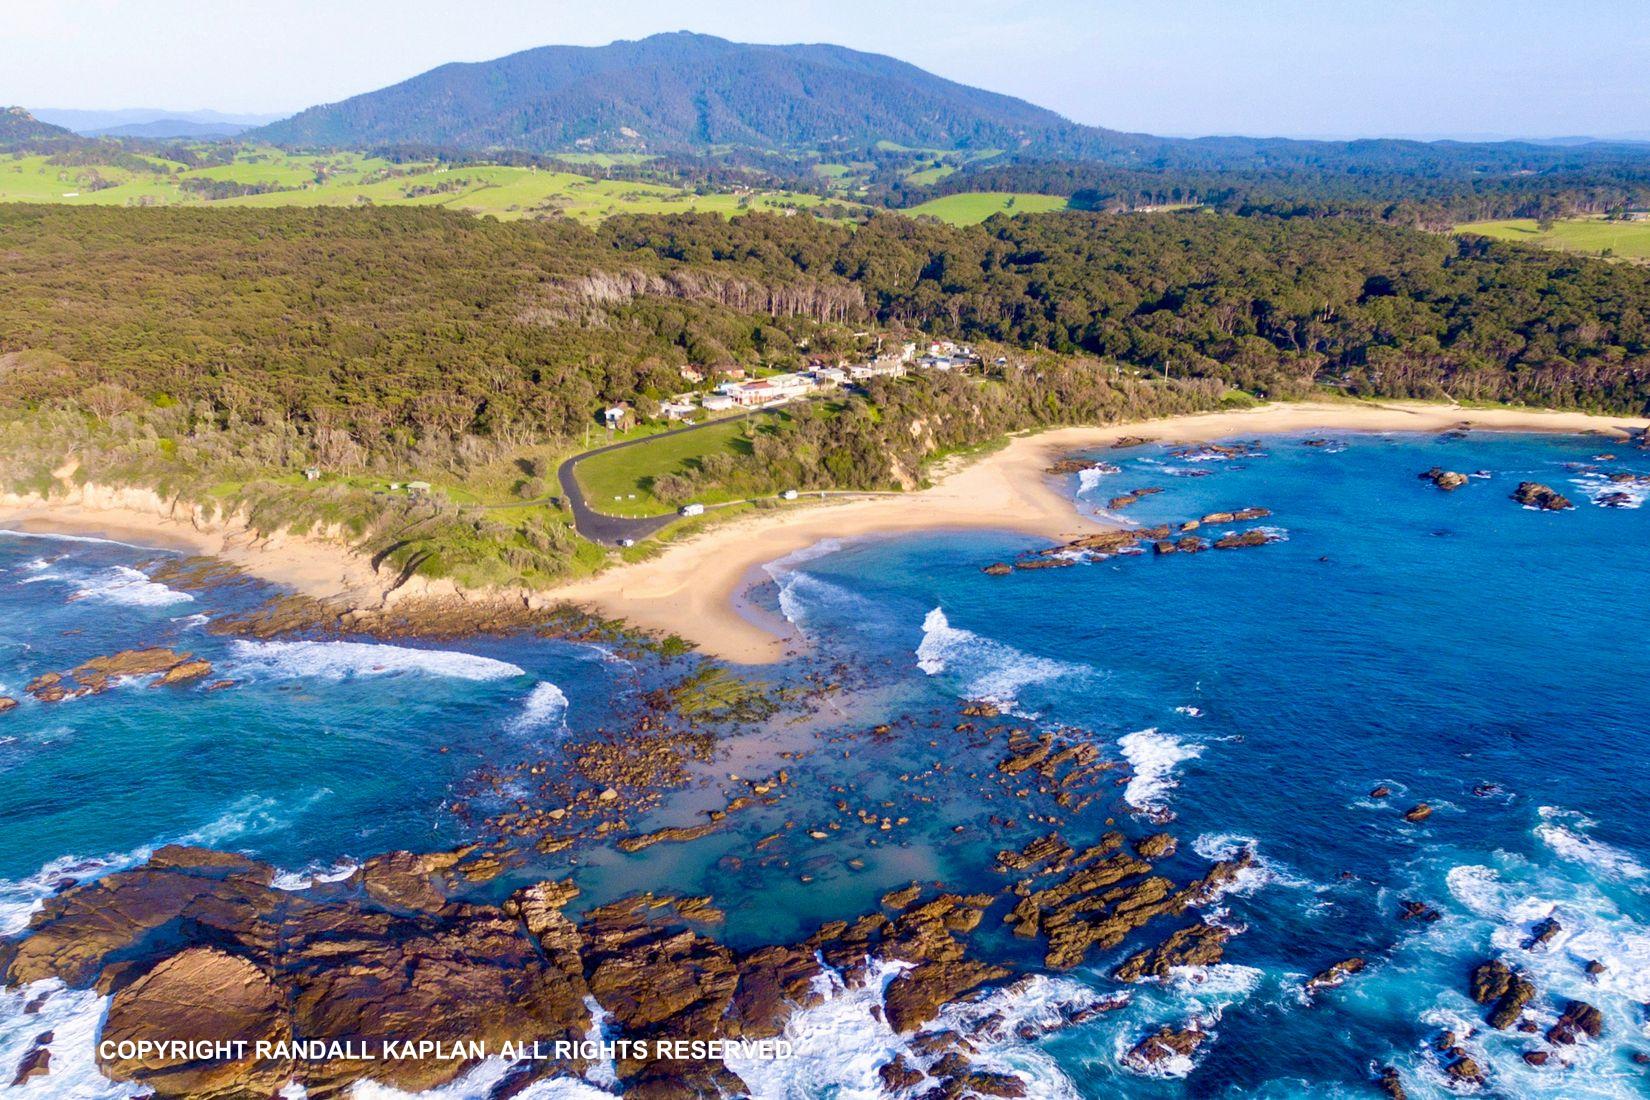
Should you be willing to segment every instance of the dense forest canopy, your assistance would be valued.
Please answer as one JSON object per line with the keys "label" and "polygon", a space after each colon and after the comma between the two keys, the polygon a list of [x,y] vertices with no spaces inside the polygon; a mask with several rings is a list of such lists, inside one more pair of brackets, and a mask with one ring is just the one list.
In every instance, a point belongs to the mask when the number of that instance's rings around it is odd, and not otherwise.
{"label": "dense forest canopy", "polygon": [[422,437],[575,435],[603,403],[674,391],[682,363],[795,365],[803,339],[827,349],[837,328],[880,324],[1111,360],[1165,375],[1285,397],[1324,382],[1365,394],[1492,399],[1639,412],[1650,399],[1650,270],[1348,220],[1300,221],[1194,212],[1158,215],[1078,213],[1003,219],[964,229],[880,215],[857,227],[766,215],[617,216],[594,230],[559,222],[505,224],[425,209],[217,211],[12,207],[0,211],[0,344],[7,356],[5,399],[13,404],[186,402],[219,419],[272,418],[342,430],[369,451]]}
{"label": "dense forest canopy", "polygon": [[1364,164],[1226,168],[1184,167],[1123,167],[1092,161],[1025,160],[971,165],[932,182],[912,183],[909,176],[885,175],[876,186],[875,197],[893,208],[909,207],[943,195],[996,191],[1068,196],[1076,209],[1114,211],[1183,204],[1203,204],[1227,213],[1313,218],[1344,216],[1383,220],[1412,227],[1445,230],[1460,222],[1514,217],[1551,218],[1579,215],[1607,215],[1650,206],[1650,150],[1633,147],[1588,146],[1577,149],[1548,151],[1528,168],[1514,163],[1480,167],[1467,160],[1416,166],[1407,158],[1382,159],[1370,153]]}

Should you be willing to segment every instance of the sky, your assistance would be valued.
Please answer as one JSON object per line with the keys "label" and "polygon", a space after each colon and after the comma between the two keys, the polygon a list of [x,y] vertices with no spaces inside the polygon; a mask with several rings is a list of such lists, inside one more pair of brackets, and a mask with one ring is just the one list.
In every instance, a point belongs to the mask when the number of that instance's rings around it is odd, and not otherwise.
{"label": "sky", "polygon": [[1232,134],[1299,136],[1605,136],[1650,132],[1650,5],[1643,0],[1155,0],[943,0],[422,0],[7,0],[0,35],[0,103],[42,108],[156,107],[281,114],[385,86],[448,61],[477,61],[545,44],[593,45],[683,28],[753,42],[830,42],[899,57],[945,77],[1031,100],[1083,123],[1169,135]]}

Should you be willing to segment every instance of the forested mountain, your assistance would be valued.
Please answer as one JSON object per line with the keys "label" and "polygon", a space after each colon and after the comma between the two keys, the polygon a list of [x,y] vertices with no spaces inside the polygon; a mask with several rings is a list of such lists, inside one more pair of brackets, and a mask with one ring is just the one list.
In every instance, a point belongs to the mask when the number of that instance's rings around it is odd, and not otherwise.
{"label": "forested mountain", "polygon": [[297,148],[423,146],[453,150],[551,152],[577,150],[676,153],[806,151],[870,153],[880,142],[921,149],[963,150],[1001,164],[1020,159],[1088,162],[1092,167],[1173,176],[1160,186],[1213,190],[1202,175],[1241,172],[1268,185],[1282,178],[1289,196],[1359,192],[1397,200],[1389,181],[1415,179],[1471,184],[1556,172],[1650,172],[1650,146],[1623,144],[1468,143],[1377,140],[1342,142],[1239,137],[1171,139],[1080,125],[1025,101],[955,83],[889,57],[828,45],[752,45],[684,32],[596,47],[546,46],[482,63],[445,65],[390,87],[312,109],[252,132],[248,137]]}
{"label": "forested mountain", "polygon": [[763,149],[875,144],[879,140],[919,147],[1013,149],[1087,140],[1097,133],[1024,101],[954,83],[895,59],[829,45],[746,45],[684,31],[592,48],[549,45],[483,63],[445,65],[394,86],[309,110],[256,131],[253,137],[283,144],[356,147],[403,143],[545,152],[583,147],[606,150],[680,151],[732,145]]}

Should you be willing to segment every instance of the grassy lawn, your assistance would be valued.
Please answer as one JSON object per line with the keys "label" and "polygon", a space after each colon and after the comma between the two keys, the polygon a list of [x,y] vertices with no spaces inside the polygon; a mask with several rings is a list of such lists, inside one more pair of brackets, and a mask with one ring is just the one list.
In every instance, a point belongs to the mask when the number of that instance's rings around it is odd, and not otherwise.
{"label": "grassy lawn", "polygon": [[1532,244],[1549,249],[1610,255],[1637,260],[1650,260],[1650,221],[1624,222],[1599,219],[1580,219],[1557,221],[1544,233],[1534,219],[1510,219],[1462,224],[1456,227],[1457,232],[1478,234],[1498,239]]}
{"label": "grassy lawn", "polygon": [[[667,435],[646,443],[586,459],[576,466],[576,475],[592,509],[618,516],[648,516],[670,511],[674,506],[656,498],[648,489],[654,476],[681,471],[689,462],[716,452],[728,453],[741,460],[750,453],[744,437],[748,421],[731,421],[680,435]],[[709,493],[702,499],[703,503],[717,503],[730,498],[725,494]]]}
{"label": "grassy lawn", "polygon": [[928,215],[955,225],[977,224],[998,213],[1014,215],[1046,212],[1066,208],[1067,198],[1060,196],[995,192],[977,192],[944,196],[908,209],[905,213],[914,216]]}

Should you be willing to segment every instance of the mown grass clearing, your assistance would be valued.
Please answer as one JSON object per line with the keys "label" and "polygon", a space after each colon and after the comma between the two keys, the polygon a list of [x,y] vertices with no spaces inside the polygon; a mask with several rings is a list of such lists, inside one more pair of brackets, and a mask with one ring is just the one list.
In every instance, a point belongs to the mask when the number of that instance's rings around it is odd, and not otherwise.
{"label": "mown grass clearing", "polygon": [[1025,193],[977,192],[947,195],[908,209],[904,212],[913,216],[931,216],[954,225],[970,225],[982,222],[996,214],[1015,215],[1046,212],[1064,209],[1068,201],[1065,197]]}
{"label": "mown grass clearing", "polygon": [[[713,454],[726,454],[741,462],[751,454],[746,432],[754,429],[754,422],[740,418],[686,433],[664,435],[648,442],[584,459],[574,469],[591,509],[617,516],[652,516],[671,510],[675,505],[660,499],[651,491],[655,478],[683,471],[685,467]],[[698,499],[703,503],[719,503],[733,496],[713,493]]]}
{"label": "mown grass clearing", "polygon": [[1530,244],[1549,249],[1605,255],[1636,260],[1650,260],[1650,221],[1615,221],[1596,218],[1554,221],[1546,231],[1533,219],[1514,219],[1469,223],[1457,226],[1455,232],[1477,234],[1497,239]]}

